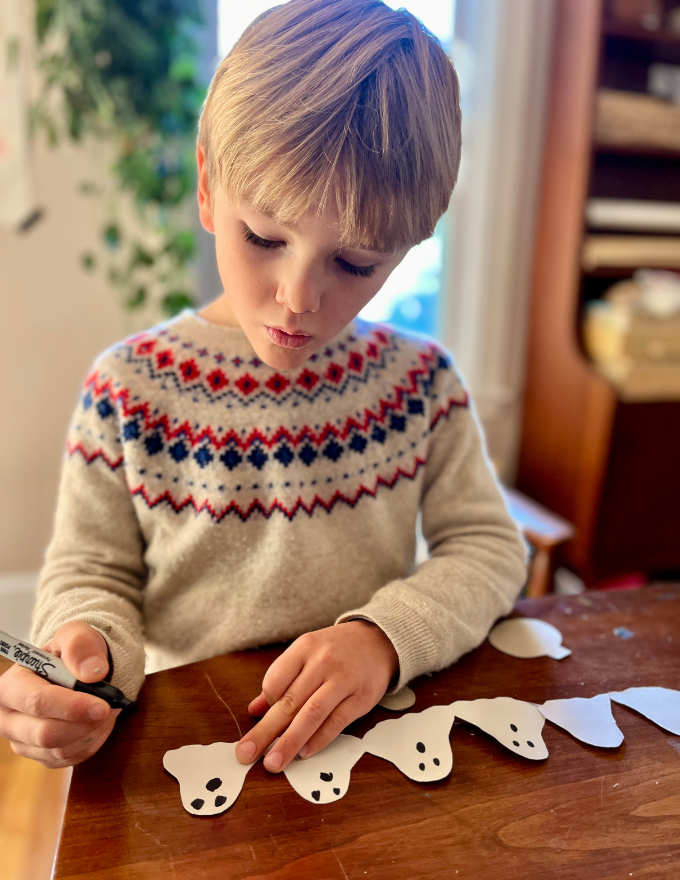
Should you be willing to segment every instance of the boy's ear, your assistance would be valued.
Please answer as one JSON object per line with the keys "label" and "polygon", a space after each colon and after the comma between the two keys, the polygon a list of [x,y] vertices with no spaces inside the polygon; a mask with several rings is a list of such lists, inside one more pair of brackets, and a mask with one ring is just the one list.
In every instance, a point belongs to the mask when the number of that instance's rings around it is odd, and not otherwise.
{"label": "boy's ear", "polygon": [[197,147],[198,183],[197,192],[200,220],[205,230],[211,233],[215,232],[210,194],[210,186],[204,152],[200,144]]}

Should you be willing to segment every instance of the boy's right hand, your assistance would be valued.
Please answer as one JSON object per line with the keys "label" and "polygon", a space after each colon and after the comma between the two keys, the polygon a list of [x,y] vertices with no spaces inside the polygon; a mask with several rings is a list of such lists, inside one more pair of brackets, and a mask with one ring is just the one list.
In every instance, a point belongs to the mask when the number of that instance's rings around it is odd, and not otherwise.
{"label": "boy's right hand", "polygon": [[[15,664],[0,677],[0,735],[8,738],[15,753],[38,761],[48,768],[62,768],[77,764],[94,754],[110,734],[120,710],[113,710],[104,700],[49,683],[31,671]],[[108,650],[105,640],[97,630],[79,620],[63,625],[44,649],[60,656],[70,672],[83,682],[92,683],[104,679],[108,672]]]}

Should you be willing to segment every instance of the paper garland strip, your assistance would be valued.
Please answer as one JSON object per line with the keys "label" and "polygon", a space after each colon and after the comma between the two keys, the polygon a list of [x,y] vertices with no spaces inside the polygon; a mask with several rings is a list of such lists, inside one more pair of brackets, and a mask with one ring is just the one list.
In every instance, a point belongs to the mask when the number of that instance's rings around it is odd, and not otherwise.
{"label": "paper garland strip", "polygon": [[[445,778],[452,771],[453,759],[449,736],[455,718],[472,724],[490,735],[515,754],[534,760],[548,758],[548,751],[541,734],[545,719],[589,745],[610,748],[621,744],[623,736],[612,715],[610,700],[633,709],[670,733],[680,735],[680,691],[661,687],[633,687],[621,692],[606,693],[590,698],[570,698],[535,704],[506,697],[455,702],[446,706],[433,706],[419,713],[411,713],[379,723],[361,738],[342,734],[320,752],[310,758],[292,761],[284,772],[293,789],[310,803],[327,804],[341,799],[348,790],[352,768],[366,752],[391,762],[407,777],[418,782],[433,782]],[[217,815],[231,807],[239,795],[251,765],[240,764],[235,756],[235,743],[214,743],[210,745],[188,745],[166,752],[163,759],[164,768],[179,781],[181,801],[185,809],[194,815]]]}

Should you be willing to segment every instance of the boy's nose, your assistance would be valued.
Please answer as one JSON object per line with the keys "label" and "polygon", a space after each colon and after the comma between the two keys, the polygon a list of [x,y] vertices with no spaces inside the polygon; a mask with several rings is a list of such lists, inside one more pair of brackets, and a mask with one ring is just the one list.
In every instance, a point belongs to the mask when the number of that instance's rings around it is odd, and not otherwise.
{"label": "boy's nose", "polygon": [[315,313],[319,310],[321,298],[321,284],[320,279],[314,277],[314,273],[310,271],[296,273],[285,279],[280,279],[277,290],[276,297],[277,302],[286,306],[295,314],[301,314],[307,312]]}

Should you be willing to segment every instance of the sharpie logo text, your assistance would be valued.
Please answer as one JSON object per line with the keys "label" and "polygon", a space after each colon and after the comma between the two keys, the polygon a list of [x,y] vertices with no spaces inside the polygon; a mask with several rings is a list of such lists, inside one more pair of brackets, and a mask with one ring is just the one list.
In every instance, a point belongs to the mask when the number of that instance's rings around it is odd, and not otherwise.
{"label": "sharpie logo text", "polygon": [[39,675],[44,678],[48,678],[48,674],[47,669],[54,669],[54,664],[49,661],[24,650],[18,644],[14,649],[13,659],[25,667],[33,670]]}

